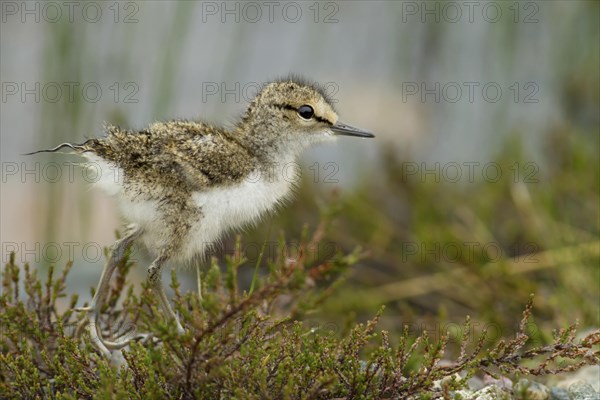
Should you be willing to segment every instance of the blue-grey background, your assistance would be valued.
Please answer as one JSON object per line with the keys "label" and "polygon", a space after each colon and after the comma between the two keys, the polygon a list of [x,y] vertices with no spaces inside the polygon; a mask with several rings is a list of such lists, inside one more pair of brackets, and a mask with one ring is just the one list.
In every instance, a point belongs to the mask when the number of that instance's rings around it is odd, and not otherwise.
{"label": "blue-grey background", "polygon": [[[326,85],[335,100],[342,120],[377,133],[376,141],[345,140],[310,151],[302,161],[306,173],[314,162],[337,164],[336,187],[351,192],[359,179],[377,179],[381,149],[407,154],[416,162],[439,163],[489,162],[509,135],[518,135],[526,145],[528,157],[539,166],[541,175],[549,162],[541,153],[550,132],[563,127],[598,134],[599,80],[599,2],[567,1],[486,2],[403,2],[399,1],[251,2],[154,1],[148,2],[2,2],[0,41],[2,96],[0,115],[2,178],[1,209],[1,235],[3,263],[13,249],[18,259],[42,266],[75,258],[77,265],[70,278],[80,290],[95,284],[103,261],[97,251],[114,241],[114,231],[122,225],[113,200],[99,192],[90,191],[79,167],[72,169],[67,163],[82,161],[65,155],[22,157],[22,153],[100,134],[104,120],[138,129],[155,120],[174,118],[201,118],[220,123],[233,123],[260,83],[293,72]],[[332,185],[318,181],[319,190],[329,191]],[[135,271],[142,280],[143,268]]]}

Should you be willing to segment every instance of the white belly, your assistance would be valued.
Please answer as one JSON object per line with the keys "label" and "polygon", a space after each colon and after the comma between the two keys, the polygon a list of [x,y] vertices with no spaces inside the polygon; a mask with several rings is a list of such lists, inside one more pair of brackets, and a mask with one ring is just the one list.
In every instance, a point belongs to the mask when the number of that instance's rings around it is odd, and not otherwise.
{"label": "white belly", "polygon": [[194,202],[201,210],[203,214],[201,220],[193,226],[187,239],[183,246],[180,260],[188,259],[199,253],[203,253],[208,248],[217,244],[222,234],[232,229],[239,228],[245,225],[258,222],[263,215],[272,210],[291,193],[292,183],[282,179],[278,180],[261,179],[256,181],[245,181],[233,187],[225,188],[217,188],[204,192],[195,192],[192,196]]}

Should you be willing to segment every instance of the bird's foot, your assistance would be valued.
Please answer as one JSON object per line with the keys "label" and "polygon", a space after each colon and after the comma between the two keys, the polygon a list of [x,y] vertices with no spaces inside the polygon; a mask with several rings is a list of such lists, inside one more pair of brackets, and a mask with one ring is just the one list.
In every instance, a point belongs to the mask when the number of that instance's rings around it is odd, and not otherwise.
{"label": "bird's foot", "polygon": [[99,327],[98,314],[97,310],[92,306],[76,308],[75,310],[81,312],[85,312],[85,316],[79,324],[75,333],[75,338],[80,338],[87,329],[90,336],[90,340],[92,344],[101,354],[110,359],[114,358],[112,354],[113,351],[119,351],[127,346],[133,341],[138,340],[143,343],[149,342],[154,336],[150,333],[139,333],[134,330],[129,330],[121,335],[116,337],[116,340],[108,340],[104,338]]}

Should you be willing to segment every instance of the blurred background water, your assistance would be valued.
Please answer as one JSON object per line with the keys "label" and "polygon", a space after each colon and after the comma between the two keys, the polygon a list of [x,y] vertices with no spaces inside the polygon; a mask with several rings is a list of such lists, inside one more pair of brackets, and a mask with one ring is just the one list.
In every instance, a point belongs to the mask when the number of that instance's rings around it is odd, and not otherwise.
{"label": "blurred background water", "polygon": [[[199,118],[232,125],[260,84],[293,72],[323,84],[335,99],[342,121],[372,130],[378,136],[374,141],[346,140],[311,150],[302,161],[304,175],[312,174],[316,162],[322,174],[326,163],[335,162],[335,182],[313,178],[311,193],[330,193],[335,186],[348,194],[366,181],[378,181],[386,167],[382,156],[391,154],[436,171],[436,165],[479,163],[474,180],[482,181],[481,165],[494,161],[504,150],[506,141],[518,136],[526,155],[524,162],[535,163],[535,173],[543,178],[555,160],[544,151],[557,131],[569,130],[593,148],[599,144],[599,3],[595,1],[449,2],[378,1],[270,2],[153,1],[149,2],[6,2],[2,3],[0,50],[2,91],[0,130],[2,168],[1,235],[3,263],[15,249],[18,261],[28,261],[41,267],[75,258],[77,265],[71,276],[72,290],[88,294],[87,288],[95,283],[103,262],[99,249],[113,242],[115,229],[122,227],[114,202],[102,193],[91,190],[80,169],[68,163],[81,161],[69,155],[20,156],[25,152],[52,147],[64,141],[78,142],[99,134],[105,121],[139,129],[153,121],[172,118]],[[383,196],[393,212],[403,213],[403,203]],[[465,167],[458,186],[468,192]],[[137,268],[138,279],[144,278],[143,268]],[[283,212],[294,215],[294,207]]]}

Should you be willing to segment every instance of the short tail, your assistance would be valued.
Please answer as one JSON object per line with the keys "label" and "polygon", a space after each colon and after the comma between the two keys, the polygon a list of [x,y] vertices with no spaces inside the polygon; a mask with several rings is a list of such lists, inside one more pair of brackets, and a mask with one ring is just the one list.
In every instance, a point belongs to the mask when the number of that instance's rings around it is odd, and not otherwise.
{"label": "short tail", "polygon": [[39,153],[49,152],[50,153],[59,151],[61,149],[66,147],[71,149],[77,152],[85,152],[90,150],[86,145],[93,139],[90,139],[83,143],[79,144],[70,143],[66,142],[59,145],[54,148],[50,149],[45,149],[32,152],[23,154],[21,155],[33,155]]}

